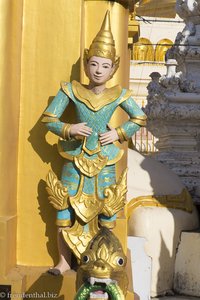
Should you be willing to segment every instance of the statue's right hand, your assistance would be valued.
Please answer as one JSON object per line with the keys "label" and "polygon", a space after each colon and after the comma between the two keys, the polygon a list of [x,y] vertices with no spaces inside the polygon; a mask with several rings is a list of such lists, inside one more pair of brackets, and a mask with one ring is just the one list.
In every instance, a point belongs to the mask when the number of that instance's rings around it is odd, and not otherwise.
{"label": "statue's right hand", "polygon": [[92,131],[93,130],[89,127],[85,125],[88,123],[85,122],[83,123],[73,124],[70,126],[70,130],[69,132],[71,137],[74,137],[78,135],[80,136],[84,136],[86,137],[90,135],[91,135]]}

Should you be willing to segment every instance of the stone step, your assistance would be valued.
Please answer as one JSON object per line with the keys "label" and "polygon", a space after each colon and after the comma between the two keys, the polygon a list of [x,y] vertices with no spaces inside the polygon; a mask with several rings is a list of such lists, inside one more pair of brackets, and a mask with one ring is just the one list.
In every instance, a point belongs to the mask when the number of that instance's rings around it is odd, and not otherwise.
{"label": "stone step", "polygon": [[[58,276],[53,276],[47,273],[48,268],[44,267],[31,267],[17,266],[16,268],[12,269],[8,276],[4,278],[0,278],[0,299],[13,299],[22,300],[26,299],[35,300],[41,299],[56,300],[74,300],[76,292],[75,286],[76,278],[76,272],[72,270],[66,272],[62,275]],[[133,300],[134,297],[133,292],[128,290],[126,297],[126,300]]]}
{"label": "stone step", "polygon": [[175,292],[178,294],[191,295],[189,296],[199,297],[196,299],[200,299],[200,269],[199,265],[200,257],[200,232],[182,232],[181,236],[181,240],[178,248],[175,265],[174,288]]}

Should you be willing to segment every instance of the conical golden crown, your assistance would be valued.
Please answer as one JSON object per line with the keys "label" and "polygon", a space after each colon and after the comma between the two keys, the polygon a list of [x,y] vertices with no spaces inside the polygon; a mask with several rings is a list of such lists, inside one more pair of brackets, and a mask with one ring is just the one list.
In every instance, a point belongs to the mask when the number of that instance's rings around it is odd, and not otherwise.
{"label": "conical golden crown", "polygon": [[85,53],[88,59],[93,56],[99,56],[104,58],[108,58],[115,62],[116,58],[115,42],[111,31],[110,17],[110,13],[111,12],[107,11],[105,16],[100,30],[92,42],[90,46],[89,50],[85,49]]}

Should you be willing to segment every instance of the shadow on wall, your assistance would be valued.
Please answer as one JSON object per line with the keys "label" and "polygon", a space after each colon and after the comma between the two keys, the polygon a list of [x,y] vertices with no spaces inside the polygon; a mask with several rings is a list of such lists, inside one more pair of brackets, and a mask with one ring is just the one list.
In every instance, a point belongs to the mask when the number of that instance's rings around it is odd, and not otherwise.
{"label": "shadow on wall", "polygon": [[43,222],[46,224],[45,236],[47,236],[48,240],[46,244],[47,250],[53,261],[54,265],[58,262],[57,238],[57,229],[55,225],[56,215],[56,211],[48,201],[47,198],[47,193],[45,187],[46,187],[46,183],[44,180],[40,180],[39,184],[38,185],[38,201],[39,205],[38,210],[39,208],[39,213]]}
{"label": "shadow on wall", "polygon": [[[57,144],[51,145],[45,140],[45,137],[48,131],[44,124],[41,122],[42,118],[42,115],[37,121],[33,128],[31,129],[29,133],[30,133],[28,140],[31,144],[34,150],[44,163],[51,163],[52,170],[56,173],[56,174],[61,173],[61,167],[63,163],[63,159],[59,156],[57,149]],[[74,108],[72,103],[70,103],[67,108],[62,117],[62,121],[68,123],[73,123],[73,122],[75,118]],[[79,81],[80,79],[80,57],[75,64],[73,64],[71,71],[70,81],[76,80]],[[44,111],[52,101],[53,100],[55,96],[50,96],[48,99],[46,108],[44,105]],[[43,112],[41,110],[41,116]]]}
{"label": "shadow on wall", "polygon": [[[42,115],[37,121],[33,128],[29,131],[30,135],[29,136],[28,141],[32,146],[33,149],[41,159],[43,163],[50,164],[49,170],[50,168],[55,173],[59,179],[64,161],[64,160],[59,154],[57,148],[57,144],[52,145],[47,142],[45,138],[48,132],[46,127],[41,121]],[[45,189],[47,183],[43,180],[40,180],[38,184],[38,193],[39,213],[43,222],[46,224],[46,229],[45,234],[48,238],[48,241],[46,245],[49,254],[52,258],[54,263],[56,263],[58,258],[57,243],[57,231],[55,223],[56,217],[56,211],[49,203],[47,199],[47,193]],[[74,108],[71,102],[62,116],[61,121],[68,123],[73,123],[75,117]],[[72,67],[70,81],[75,80],[80,81],[80,57]],[[51,103],[55,96],[50,96],[47,102],[47,106]],[[44,111],[46,108],[44,106]]]}
{"label": "shadow on wall", "polygon": [[[159,291],[159,294],[165,294],[168,292],[169,294],[169,286],[171,291],[172,288],[173,286],[173,275],[169,270],[169,264],[172,270],[174,269],[175,261],[174,257],[171,255],[169,250],[163,238],[161,233],[160,232],[161,242],[160,251],[159,262],[160,270],[158,271],[157,278],[157,291]],[[163,288],[163,281],[165,281],[165,288]],[[166,267],[166,262],[168,266]]]}
{"label": "shadow on wall", "polygon": [[[60,157],[58,153],[56,144],[52,145],[48,143],[45,139],[45,137],[48,131],[44,124],[41,121],[42,117],[41,116],[34,126],[30,131],[30,135],[28,139],[31,144],[33,149],[37,154],[41,158],[42,162],[47,164],[51,163],[50,169],[51,169],[55,172],[58,177],[62,167],[63,161],[62,157]],[[38,193],[37,199],[39,204],[38,211],[40,215],[42,220],[46,226],[45,234],[48,238],[48,241],[46,245],[48,253],[52,258],[53,262],[56,263],[58,258],[57,243],[57,231],[55,223],[56,217],[56,212],[53,208],[49,203],[47,197],[47,193],[45,189],[46,184],[44,180],[40,180],[37,187]],[[54,97],[50,96],[47,103],[50,103]]]}

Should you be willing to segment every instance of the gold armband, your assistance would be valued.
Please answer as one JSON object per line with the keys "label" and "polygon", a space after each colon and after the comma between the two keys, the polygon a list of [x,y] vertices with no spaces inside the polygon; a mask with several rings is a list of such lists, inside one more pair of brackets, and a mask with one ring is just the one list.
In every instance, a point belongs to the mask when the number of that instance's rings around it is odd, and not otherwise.
{"label": "gold armband", "polygon": [[62,135],[63,139],[68,140],[72,139],[71,138],[70,134],[70,130],[71,124],[66,123],[63,127],[62,130]]}
{"label": "gold armband", "polygon": [[143,116],[135,116],[134,118],[130,118],[129,121],[130,121],[137,124],[137,125],[142,126],[146,126],[146,124],[147,116],[145,115],[141,115]]}
{"label": "gold armband", "polygon": [[48,123],[55,122],[59,122],[59,119],[54,117],[50,117],[44,116],[41,121],[43,122],[41,123]]}
{"label": "gold armband", "polygon": [[43,117],[41,121],[44,123],[59,122],[59,121],[58,117],[54,114],[48,112],[44,112],[43,115]]}
{"label": "gold armband", "polygon": [[119,142],[122,143],[123,143],[123,142],[128,140],[128,138],[123,128],[121,127],[117,127],[116,130],[119,137]]}

